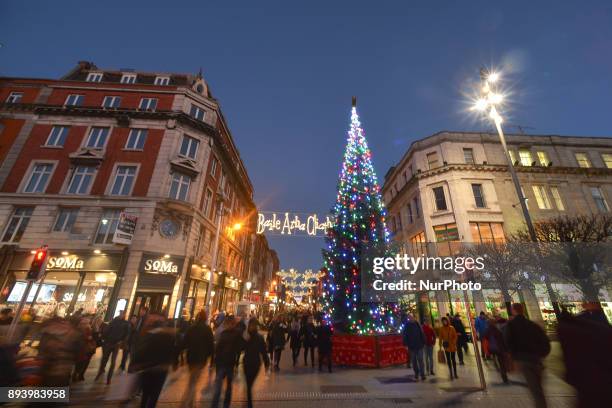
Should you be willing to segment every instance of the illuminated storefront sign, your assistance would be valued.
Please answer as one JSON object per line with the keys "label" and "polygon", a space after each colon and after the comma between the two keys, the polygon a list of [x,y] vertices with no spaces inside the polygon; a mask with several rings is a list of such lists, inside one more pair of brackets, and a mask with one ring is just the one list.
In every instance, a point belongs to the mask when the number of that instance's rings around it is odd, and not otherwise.
{"label": "illuminated storefront sign", "polygon": [[49,270],[59,269],[64,270],[80,270],[84,268],[84,260],[75,256],[64,256],[62,257],[50,257],[47,264],[46,269]]}
{"label": "illuminated storefront sign", "polygon": [[285,212],[285,213],[266,212],[258,213],[257,234],[269,233],[273,234],[288,235],[325,236],[327,230],[333,226],[332,220],[329,216],[325,216],[324,219],[315,214],[302,214]]}

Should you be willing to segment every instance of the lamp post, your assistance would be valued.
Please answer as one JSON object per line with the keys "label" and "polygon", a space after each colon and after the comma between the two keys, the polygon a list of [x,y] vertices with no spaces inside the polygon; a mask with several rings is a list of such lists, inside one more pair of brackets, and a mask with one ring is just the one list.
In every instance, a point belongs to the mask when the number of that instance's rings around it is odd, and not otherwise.
{"label": "lamp post", "polygon": [[[506,159],[508,163],[508,167],[527,227],[530,238],[536,245],[536,254],[539,260],[541,260],[541,253],[537,244],[538,240],[531,216],[530,215],[521,185],[508,150],[502,126],[503,119],[496,108],[503,102],[503,95],[497,91],[497,85],[500,78],[500,74],[496,72],[491,72],[485,68],[481,68],[480,75],[482,84],[480,97],[475,103],[473,110],[488,113],[489,118],[494,122]],[[558,300],[547,275],[544,273],[545,283],[557,320],[560,316],[560,310]]]}

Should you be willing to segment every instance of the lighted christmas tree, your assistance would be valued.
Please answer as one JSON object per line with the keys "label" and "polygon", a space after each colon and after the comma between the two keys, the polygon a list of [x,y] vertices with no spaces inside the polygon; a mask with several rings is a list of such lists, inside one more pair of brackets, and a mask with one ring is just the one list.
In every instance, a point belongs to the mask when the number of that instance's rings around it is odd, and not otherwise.
{"label": "lighted christmas tree", "polygon": [[392,331],[396,323],[398,310],[395,304],[361,302],[361,255],[366,247],[386,245],[389,241],[389,234],[385,224],[386,211],[383,204],[377,179],[372,163],[371,156],[357,112],[354,97],[347,144],[339,180],[337,199],[332,211],[334,225],[328,232],[326,239],[327,249],[323,251],[324,263],[327,274],[323,280],[322,306],[323,318],[337,329],[354,334],[378,334]]}

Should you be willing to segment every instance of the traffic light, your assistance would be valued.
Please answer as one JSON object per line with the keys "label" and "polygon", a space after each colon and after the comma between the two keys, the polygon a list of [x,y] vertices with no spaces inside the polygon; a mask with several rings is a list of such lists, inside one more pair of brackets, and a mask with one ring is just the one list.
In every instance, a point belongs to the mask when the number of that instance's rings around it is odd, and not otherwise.
{"label": "traffic light", "polygon": [[30,269],[27,275],[27,280],[32,280],[37,281],[45,271],[46,264],[47,258],[47,251],[48,249],[46,245],[36,250],[33,261],[32,261]]}

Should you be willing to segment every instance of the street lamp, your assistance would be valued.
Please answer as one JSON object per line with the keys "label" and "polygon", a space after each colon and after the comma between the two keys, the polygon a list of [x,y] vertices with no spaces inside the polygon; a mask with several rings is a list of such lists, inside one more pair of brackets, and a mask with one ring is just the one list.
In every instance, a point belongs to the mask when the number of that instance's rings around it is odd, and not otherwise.
{"label": "street lamp", "polygon": [[[538,258],[541,259],[536,232],[527,205],[527,199],[524,197],[522,188],[508,150],[502,127],[503,120],[497,109],[504,102],[504,97],[502,93],[498,91],[498,84],[500,77],[500,73],[490,71],[485,68],[481,68],[480,75],[482,84],[480,96],[475,102],[472,110],[487,113],[489,117],[494,123],[500,139],[508,165],[508,167],[515,189],[528,230],[532,242],[536,243],[536,250]],[[556,294],[553,289],[548,276],[544,273],[546,287],[557,319],[560,317],[560,310]]]}

